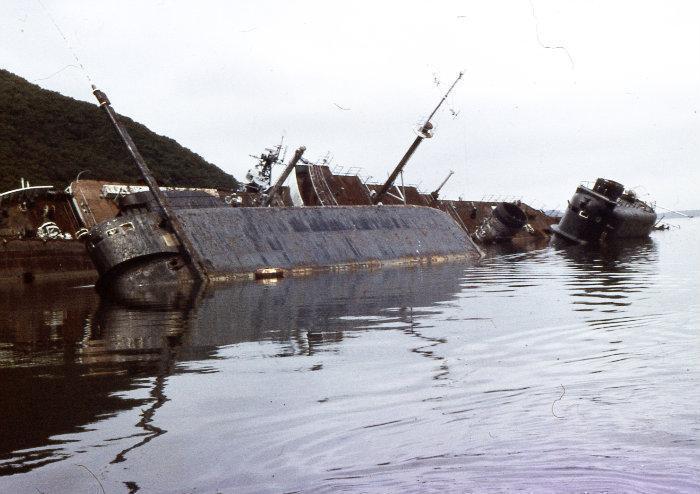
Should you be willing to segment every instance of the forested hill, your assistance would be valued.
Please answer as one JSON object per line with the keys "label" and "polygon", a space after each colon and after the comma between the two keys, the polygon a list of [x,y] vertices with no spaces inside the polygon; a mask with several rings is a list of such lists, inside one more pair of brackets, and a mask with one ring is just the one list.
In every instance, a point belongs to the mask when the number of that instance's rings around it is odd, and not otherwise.
{"label": "forested hill", "polygon": [[[20,177],[26,178],[33,185],[54,185],[63,189],[83,170],[91,170],[82,177],[136,183],[140,179],[137,169],[107,118],[97,105],[79,101],[39,87],[7,71],[0,69],[0,192],[20,187]],[[169,138],[155,134],[144,126],[126,117],[120,117],[160,184],[174,186],[209,187],[232,189],[238,185],[235,178]]]}

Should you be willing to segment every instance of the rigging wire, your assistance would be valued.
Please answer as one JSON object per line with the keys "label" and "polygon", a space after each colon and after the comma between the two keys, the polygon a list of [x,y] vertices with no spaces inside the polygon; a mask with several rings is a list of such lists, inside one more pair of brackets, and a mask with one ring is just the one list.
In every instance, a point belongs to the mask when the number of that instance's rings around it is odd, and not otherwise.
{"label": "rigging wire", "polygon": [[42,81],[47,80],[57,75],[65,70],[69,68],[75,68],[79,69],[80,67],[74,64],[67,64],[67,65],[49,75],[45,77],[33,79],[32,82]]}
{"label": "rigging wire", "polygon": [[[77,55],[77,54],[73,47],[48,9],[45,5],[42,0],[36,0],[41,6],[49,19],[52,23],[59,34],[63,39],[73,57],[85,76],[90,86],[92,87],[93,83],[92,79]],[[55,75],[63,70],[68,67],[74,65],[68,65],[63,68],[50,76],[51,77]]]}

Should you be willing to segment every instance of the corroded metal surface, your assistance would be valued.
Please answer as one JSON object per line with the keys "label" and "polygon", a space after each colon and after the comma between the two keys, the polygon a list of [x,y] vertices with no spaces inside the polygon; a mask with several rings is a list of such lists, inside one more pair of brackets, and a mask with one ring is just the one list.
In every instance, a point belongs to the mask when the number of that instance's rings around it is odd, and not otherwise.
{"label": "corroded metal surface", "polygon": [[[205,192],[194,189],[192,190],[167,190],[163,191],[163,195],[167,197],[171,208],[176,209],[195,209],[202,208],[221,207],[225,206],[225,202],[217,196],[212,196]],[[153,197],[148,190],[131,194],[118,198],[117,202],[122,216],[126,212],[139,212],[158,211],[158,206]]]}
{"label": "corroded metal surface", "polygon": [[72,194],[72,199],[75,209],[80,216],[80,219],[84,226],[89,229],[101,222],[115,217],[118,212],[118,208],[116,204],[113,200],[107,198],[102,195],[102,187],[110,183],[106,181],[90,180],[79,180],[71,183],[68,189]]}
{"label": "corroded metal surface", "polygon": [[613,213],[610,222],[612,229],[607,235],[607,239],[619,239],[645,237],[649,235],[653,228],[657,220],[657,216],[655,212],[651,212],[641,207],[634,203],[626,202],[619,202]]}
{"label": "corroded metal surface", "polygon": [[[329,197],[339,205],[362,205],[371,203],[371,194],[378,191],[382,185],[362,182],[359,177],[352,175],[334,175],[326,165],[306,165],[297,167],[297,175],[298,187],[304,204],[313,206],[328,205]],[[385,205],[406,205],[428,206],[445,212],[462,228],[470,234],[491,217],[494,209],[501,203],[485,201],[444,200],[438,199],[428,193],[422,193],[414,186],[393,185],[383,196],[382,201]],[[520,203],[516,206],[521,209],[526,217],[526,226],[515,233],[511,239],[517,244],[525,245],[534,240],[550,238],[551,226],[557,222],[558,218],[552,217],[524,203]]]}
{"label": "corroded metal surface", "polygon": [[83,280],[87,282],[93,282],[97,278],[97,274],[82,242],[73,240],[54,240],[44,241],[36,239],[22,239],[8,240],[0,240],[0,284],[9,283],[30,283],[35,281],[40,282],[51,280]]}
{"label": "corroded metal surface", "polygon": [[[89,229],[99,223],[116,217],[119,212],[119,200],[127,196],[140,197],[149,197],[144,195],[148,189],[144,186],[139,186],[105,181],[80,179],[82,180],[72,182],[68,188],[71,194],[74,210],[77,211],[83,226]],[[254,205],[254,199],[260,195],[249,193],[235,193],[228,191],[218,191],[214,189],[161,187],[161,189],[171,202],[173,207],[211,207],[214,203],[221,204],[228,198],[228,202],[231,206],[244,205]],[[233,200],[239,196],[241,200]],[[154,202],[151,197],[150,202]]]}
{"label": "corroded metal surface", "polygon": [[[388,205],[397,205],[406,204],[428,206],[433,206],[435,201],[430,194],[423,194],[414,186],[407,186],[393,185],[383,196],[382,203]],[[367,186],[370,190],[375,191],[379,190],[380,185],[374,184],[368,184]]]}
{"label": "corroded metal surface", "polygon": [[296,170],[297,184],[304,205],[309,206],[353,205],[371,205],[372,201],[370,195],[371,189],[364,185],[358,176],[352,175],[334,175],[326,165],[297,165]]}
{"label": "corroded metal surface", "polygon": [[29,283],[35,281],[60,280],[94,280],[97,275],[82,243],[76,240],[80,225],[72,209],[69,195],[61,191],[55,191],[50,187],[36,187],[27,189],[21,189],[3,194],[0,198],[0,283]]}
{"label": "corroded metal surface", "polygon": [[54,222],[62,233],[67,233],[73,238],[80,225],[71,208],[69,195],[61,191],[57,191],[50,189],[28,189],[15,191],[10,195],[4,195],[0,200],[0,238],[10,239],[27,238],[36,238],[41,225],[47,222]]}
{"label": "corroded metal surface", "polygon": [[483,243],[494,243],[508,241],[523,228],[527,221],[527,216],[522,210],[514,204],[502,202],[493,210],[492,215],[483,222],[476,230],[473,234],[473,238],[478,242]]}
{"label": "corroded metal surface", "polygon": [[[137,186],[104,181],[81,179],[70,184],[69,189],[72,194],[74,207],[80,214],[82,222],[87,229],[91,228],[98,223],[114,218],[120,211],[117,204],[119,197],[143,190],[144,186]],[[173,207],[184,207],[181,198],[196,193],[200,195],[205,194],[216,198],[232,207],[246,207],[259,206],[261,202],[261,195],[256,192],[239,192],[227,190],[221,190],[194,188],[181,188],[161,187],[163,191],[171,201]],[[277,206],[293,206],[288,187],[282,186],[271,205]],[[115,191],[124,191],[116,195]]]}
{"label": "corroded metal surface", "polygon": [[623,185],[613,181],[599,178],[592,190],[584,186],[579,186],[570,201],[561,221],[554,229],[555,234],[559,237],[571,242],[583,244],[611,239],[622,239],[648,236],[656,222],[657,216],[653,209],[646,203],[638,199],[633,192],[625,192]]}
{"label": "corroded metal surface", "polygon": [[[436,205],[439,209],[452,212],[469,232],[474,232],[483,222],[488,220],[500,203],[487,201],[463,201],[439,200]],[[556,223],[559,219],[547,215],[543,212],[521,202],[518,206],[525,214],[527,221],[525,227],[517,232],[510,240],[519,245],[529,245],[533,240],[548,239],[551,235],[551,226]]]}
{"label": "corroded metal surface", "polygon": [[[232,207],[252,207],[261,206],[263,197],[259,192],[233,191],[219,191],[219,197],[228,205]],[[285,186],[281,186],[272,200],[270,205],[280,207],[290,207],[294,205],[290,193],[289,187]]]}
{"label": "corroded metal surface", "polygon": [[361,264],[376,265],[392,262],[430,261],[431,257],[448,256],[463,256],[474,259],[479,258],[479,253],[467,236],[449,217],[431,208],[407,207],[361,207],[291,208],[242,208],[202,210],[178,210],[177,214],[193,244],[203,257],[212,276],[249,273],[263,267],[274,267],[288,270],[326,268]]}
{"label": "corroded metal surface", "polygon": [[[189,240],[205,264],[209,278],[214,281],[253,276],[255,270],[273,268],[282,270],[284,275],[296,275],[318,270],[337,270],[400,264],[432,263],[455,259],[478,260],[481,254],[469,237],[450,217],[434,208],[377,206],[273,208],[236,208],[180,209],[175,211]],[[88,245],[91,256],[100,271],[102,286],[109,285],[116,292],[127,293],[133,286],[164,283],[179,283],[192,280],[192,274],[182,260],[175,240],[157,214],[150,213],[116,218],[91,229]]]}
{"label": "corroded metal surface", "polygon": [[154,257],[175,257],[179,252],[179,243],[175,236],[162,226],[163,218],[157,213],[145,213],[116,218],[103,222],[91,229],[87,243],[88,251],[99,273],[102,274],[125,263],[131,263]]}

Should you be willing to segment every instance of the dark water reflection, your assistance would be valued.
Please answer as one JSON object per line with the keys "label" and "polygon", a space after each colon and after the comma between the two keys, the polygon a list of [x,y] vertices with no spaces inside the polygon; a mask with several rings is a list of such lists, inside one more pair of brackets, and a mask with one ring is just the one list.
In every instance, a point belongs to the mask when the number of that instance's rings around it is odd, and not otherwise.
{"label": "dark water reflection", "polygon": [[632,298],[632,294],[639,293],[650,287],[656,274],[658,255],[655,243],[649,238],[630,240],[604,246],[595,250],[582,246],[578,246],[562,249],[561,253],[579,273],[574,276],[568,284],[575,299],[576,311],[594,311],[594,305],[606,312],[615,312],[631,304],[633,300],[640,300],[638,296]]}
{"label": "dark water reflection", "polygon": [[652,240],[592,250],[577,248],[498,252],[476,267],[449,265],[417,269],[323,275],[268,283],[240,283],[158,304],[156,292],[148,304],[122,304],[99,299],[90,288],[52,287],[3,292],[0,304],[0,409],[3,419],[0,435],[0,492],[94,492],[122,492],[309,492],[484,491],[581,492],[585,491],[694,492],[699,491],[698,335],[698,225],[686,220],[681,230],[656,234]]}

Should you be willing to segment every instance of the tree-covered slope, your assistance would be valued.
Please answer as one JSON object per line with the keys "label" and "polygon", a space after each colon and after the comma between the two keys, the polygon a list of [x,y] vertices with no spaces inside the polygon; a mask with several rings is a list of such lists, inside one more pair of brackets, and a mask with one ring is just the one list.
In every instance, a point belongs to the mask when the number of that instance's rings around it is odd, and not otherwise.
{"label": "tree-covered slope", "polygon": [[[81,170],[91,170],[82,177],[135,183],[140,179],[137,169],[104,113],[96,106],[43,89],[7,71],[0,69],[0,192],[19,187],[20,177],[27,179],[33,185],[54,185],[63,189]],[[233,177],[171,139],[154,133],[142,125],[126,117],[120,117],[158,181],[163,185],[233,189],[238,185]]]}

